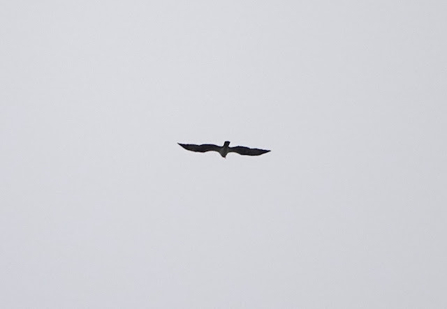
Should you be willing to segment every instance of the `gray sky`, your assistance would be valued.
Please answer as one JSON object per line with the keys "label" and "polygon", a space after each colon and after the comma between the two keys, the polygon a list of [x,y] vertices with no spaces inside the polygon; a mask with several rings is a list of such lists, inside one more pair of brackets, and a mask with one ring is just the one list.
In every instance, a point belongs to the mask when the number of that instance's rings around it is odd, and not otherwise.
{"label": "gray sky", "polygon": [[[0,308],[447,308],[447,189],[447,104],[447,1],[440,1],[88,1],[23,1],[3,1],[0,11]],[[246,157],[230,154],[224,160],[217,153],[197,154],[183,150],[176,142],[221,144],[228,139],[234,144],[273,150],[261,157]]]}

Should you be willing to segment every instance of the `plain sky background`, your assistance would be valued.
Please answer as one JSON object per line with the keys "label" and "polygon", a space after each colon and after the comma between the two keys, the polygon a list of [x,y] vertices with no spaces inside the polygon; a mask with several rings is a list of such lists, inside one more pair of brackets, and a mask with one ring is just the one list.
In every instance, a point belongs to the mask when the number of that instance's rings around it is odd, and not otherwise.
{"label": "plain sky background", "polygon": [[[441,308],[447,308],[447,1],[378,0],[372,1],[2,1],[0,8],[0,308]],[[273,150],[260,157],[248,157],[230,154],[223,160],[218,153],[197,154],[183,150],[176,142],[221,144],[225,142]]]}

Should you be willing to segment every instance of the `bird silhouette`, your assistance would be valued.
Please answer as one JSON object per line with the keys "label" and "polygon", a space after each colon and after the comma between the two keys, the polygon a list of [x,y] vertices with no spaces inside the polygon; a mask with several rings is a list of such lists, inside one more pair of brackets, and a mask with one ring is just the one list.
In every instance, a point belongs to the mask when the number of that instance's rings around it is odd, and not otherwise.
{"label": "bird silhouette", "polygon": [[225,141],[224,146],[219,146],[212,144],[203,144],[199,145],[193,144],[187,144],[177,143],[182,147],[187,150],[191,151],[204,153],[210,151],[215,151],[219,153],[223,158],[226,158],[226,155],[231,152],[237,153],[241,155],[254,156],[258,156],[271,151],[269,150],[260,149],[256,148],[252,148],[241,146],[229,147],[230,141]]}

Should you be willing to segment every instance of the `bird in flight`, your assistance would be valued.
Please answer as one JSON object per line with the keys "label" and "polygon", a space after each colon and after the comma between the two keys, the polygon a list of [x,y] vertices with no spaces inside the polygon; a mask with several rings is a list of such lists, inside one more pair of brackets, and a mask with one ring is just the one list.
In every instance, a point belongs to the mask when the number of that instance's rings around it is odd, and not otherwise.
{"label": "bird in flight", "polygon": [[237,153],[241,155],[256,156],[261,155],[265,153],[270,152],[270,150],[268,150],[253,148],[244,147],[244,146],[229,147],[230,141],[225,141],[224,146],[219,146],[212,144],[205,144],[199,145],[191,144],[187,144],[177,143],[182,147],[187,150],[197,152],[202,152],[215,151],[219,153],[224,159],[228,153],[233,152]]}

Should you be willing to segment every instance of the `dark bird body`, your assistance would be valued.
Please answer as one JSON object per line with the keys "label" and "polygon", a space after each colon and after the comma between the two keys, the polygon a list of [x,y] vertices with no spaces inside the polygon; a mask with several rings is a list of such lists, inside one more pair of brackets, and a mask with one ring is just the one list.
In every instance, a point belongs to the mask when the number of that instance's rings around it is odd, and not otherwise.
{"label": "dark bird body", "polygon": [[223,146],[219,146],[212,144],[204,144],[200,145],[190,144],[185,144],[177,143],[182,147],[187,150],[197,152],[202,152],[215,151],[219,153],[224,159],[228,153],[233,152],[237,153],[241,155],[256,156],[261,155],[270,151],[268,150],[253,148],[244,147],[244,146],[229,147],[230,142],[226,140]]}

